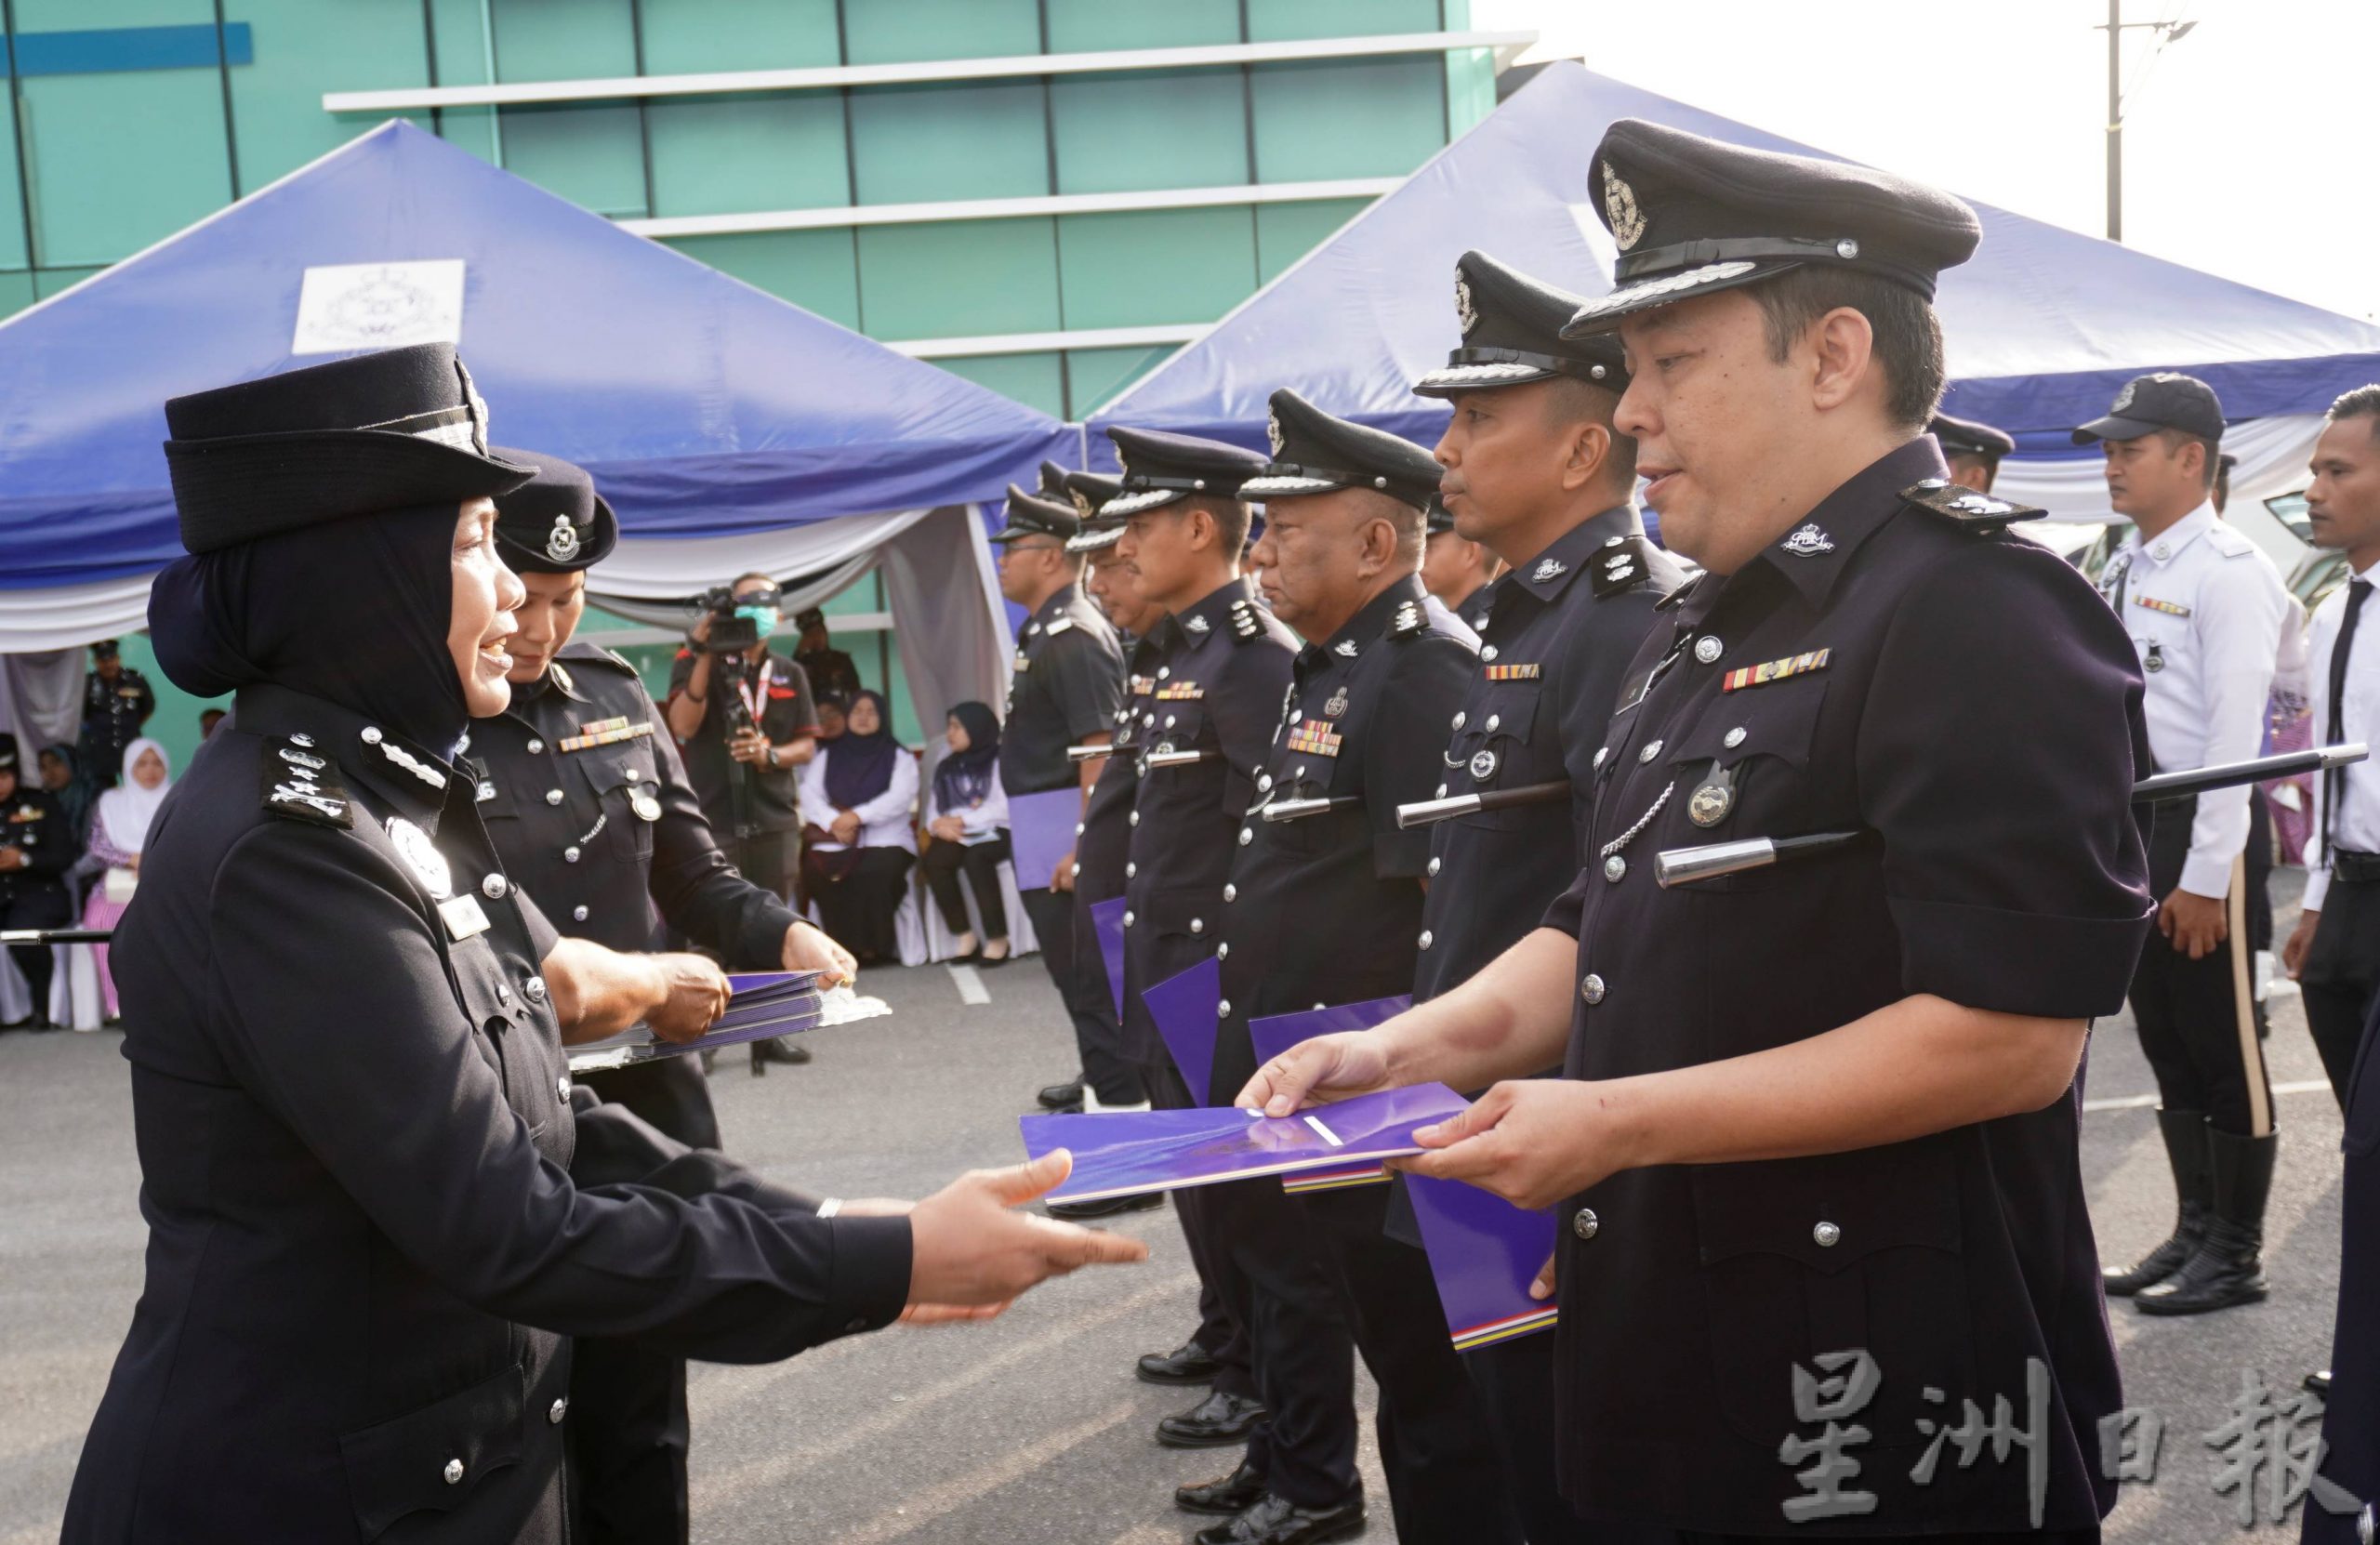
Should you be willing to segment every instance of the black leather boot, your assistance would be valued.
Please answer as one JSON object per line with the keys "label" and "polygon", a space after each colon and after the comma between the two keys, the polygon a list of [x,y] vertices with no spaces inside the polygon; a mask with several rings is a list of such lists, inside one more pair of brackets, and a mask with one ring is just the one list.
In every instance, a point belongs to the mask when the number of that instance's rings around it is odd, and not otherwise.
{"label": "black leather boot", "polygon": [[2212,1190],[2205,1116],[2200,1112],[2161,1109],[2157,1114],[2178,1197],[2177,1220],[2172,1234],[2131,1268],[2103,1268],[2103,1287],[2109,1296],[2130,1296],[2172,1275],[2193,1257],[2203,1239]]}
{"label": "black leather boot", "polygon": [[2248,1138],[2208,1129],[2214,1196],[2204,1238],[2189,1261],[2169,1278],[2136,1294],[2135,1303],[2144,1313],[2162,1315],[2195,1314],[2264,1300],[2268,1292],[2260,1260],[2264,1216],[2278,1148],[2278,1134]]}

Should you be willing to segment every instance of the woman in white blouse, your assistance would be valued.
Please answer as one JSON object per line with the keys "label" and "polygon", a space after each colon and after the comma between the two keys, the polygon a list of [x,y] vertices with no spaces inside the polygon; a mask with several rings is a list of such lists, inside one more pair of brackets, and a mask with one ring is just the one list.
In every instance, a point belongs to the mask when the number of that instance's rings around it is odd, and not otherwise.
{"label": "woman in white blouse", "polygon": [[851,702],[845,733],[820,745],[817,754],[802,769],[799,798],[806,841],[802,863],[807,887],[826,932],[866,964],[899,959],[894,919],[916,853],[915,826],[919,777],[916,760],[890,733],[883,696],[864,689]]}
{"label": "woman in white blouse", "polygon": [[[930,842],[923,860],[927,879],[961,958],[988,967],[1003,964],[1012,954],[998,869],[1011,855],[1007,834],[1008,802],[998,773],[999,721],[986,704],[972,701],[956,705],[947,719],[947,754],[937,767],[928,812]],[[961,889],[961,875],[973,893],[985,934],[979,948]]]}

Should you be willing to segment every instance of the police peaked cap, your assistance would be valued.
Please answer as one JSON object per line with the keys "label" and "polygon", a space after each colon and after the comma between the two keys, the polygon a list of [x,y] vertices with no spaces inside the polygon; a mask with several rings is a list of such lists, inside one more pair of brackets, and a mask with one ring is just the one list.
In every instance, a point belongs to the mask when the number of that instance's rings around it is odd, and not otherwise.
{"label": "police peaked cap", "polygon": [[1007,511],[1005,526],[987,539],[995,544],[1006,544],[1035,536],[1055,537],[1062,543],[1078,535],[1081,522],[1069,503],[1040,497],[1012,483],[1007,486]]}
{"label": "police peaked cap", "polygon": [[1285,387],[1270,397],[1267,426],[1274,456],[1262,474],[1244,484],[1242,492],[1250,498],[1290,497],[1360,487],[1381,492],[1424,512],[1437,498],[1441,469],[1432,454],[1394,434],[1328,415]]}
{"label": "police peaked cap", "polygon": [[1126,519],[1103,515],[1103,508],[1121,492],[1122,481],[1117,476],[1081,470],[1065,472],[1063,482],[1065,496],[1073,503],[1082,522],[1080,532],[1066,544],[1069,552],[1085,553],[1110,548],[1122,538]]}
{"label": "police peaked cap", "polygon": [[1612,331],[1621,318],[1693,296],[1755,283],[1807,264],[1875,274],[1932,300],[1938,272],[1969,259],[1981,239],[1980,222],[1965,203],[1924,184],[1852,164],[1753,150],[1637,119],[1612,123],[1592,160],[1592,197],[1619,250],[1613,291],[1582,306],[1565,332],[1574,337]]}
{"label": "police peaked cap", "polygon": [[529,481],[536,469],[501,459],[488,449],[488,412],[451,344],[428,344],[365,354],[173,399],[165,405],[170,437],[164,444],[184,548],[197,554],[349,515],[501,495]]}
{"label": "police peaked cap", "polygon": [[1119,455],[1123,468],[1120,492],[1100,508],[1104,518],[1123,518],[1201,495],[1228,499],[1241,499],[1243,484],[1265,467],[1264,457],[1226,442],[1165,431],[1113,426],[1106,429]]}
{"label": "police peaked cap", "polygon": [[584,469],[560,458],[530,451],[498,447],[494,452],[503,459],[536,468],[536,477],[522,486],[497,497],[496,541],[509,567],[523,573],[565,573],[587,569],[604,559],[617,543],[618,525],[611,507],[595,490],[591,477]]}
{"label": "police peaked cap", "polygon": [[1995,464],[2015,452],[2016,442],[2012,437],[1991,426],[1937,414],[1930,421],[1929,429],[1946,456],[1964,455],[1984,457]]}
{"label": "police peaked cap", "polygon": [[1537,281],[1474,250],[1457,260],[1454,308],[1462,337],[1443,368],[1427,373],[1411,387],[1417,394],[1445,398],[1457,392],[1524,384],[1567,375],[1620,393],[1629,385],[1623,352],[1616,337],[1607,334],[1566,340],[1561,332],[1586,300]]}

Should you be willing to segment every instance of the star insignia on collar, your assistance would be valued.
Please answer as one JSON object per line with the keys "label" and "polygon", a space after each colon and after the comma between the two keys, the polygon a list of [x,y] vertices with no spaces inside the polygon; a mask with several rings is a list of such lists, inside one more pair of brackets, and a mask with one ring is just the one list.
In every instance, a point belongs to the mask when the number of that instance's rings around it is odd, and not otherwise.
{"label": "star insignia on collar", "polygon": [[1455,304],[1461,332],[1466,336],[1474,328],[1479,319],[1467,276],[1458,265],[1455,280]]}
{"label": "star insignia on collar", "polygon": [[1282,453],[1285,443],[1285,435],[1276,413],[1268,408],[1266,429],[1269,446],[1273,457],[1277,460]]}
{"label": "star insignia on collar", "polygon": [[1781,544],[1782,549],[1790,554],[1800,557],[1815,556],[1832,551],[1835,545],[1826,533],[1813,522],[1805,524],[1795,532]]}
{"label": "star insignia on collar", "polygon": [[1184,627],[1193,634],[1203,636],[1210,630],[1210,625],[1206,617],[1199,615],[1195,615],[1186,620]]}
{"label": "star insignia on collar", "polygon": [[1353,640],[1343,640],[1334,646],[1333,652],[1345,658],[1355,658],[1358,653],[1358,647]]}
{"label": "star insignia on collar", "polygon": [[1536,566],[1531,574],[1532,579],[1541,583],[1556,577],[1567,571],[1567,565],[1553,558],[1546,558]]}
{"label": "star insignia on collar", "polygon": [[1641,210],[1633,189],[1614,170],[1606,160],[1602,166],[1606,210],[1616,244],[1621,252],[1630,251],[1645,234],[1647,222]]}

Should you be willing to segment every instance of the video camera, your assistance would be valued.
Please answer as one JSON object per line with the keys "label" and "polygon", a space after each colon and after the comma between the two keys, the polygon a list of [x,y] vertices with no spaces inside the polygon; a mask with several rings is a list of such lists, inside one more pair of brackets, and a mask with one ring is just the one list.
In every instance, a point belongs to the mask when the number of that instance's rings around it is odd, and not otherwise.
{"label": "video camera", "polygon": [[695,610],[708,612],[711,623],[706,647],[714,655],[740,654],[759,644],[765,636],[755,612],[765,609],[773,613],[776,610],[778,592],[774,585],[745,592],[747,598],[765,594],[764,601],[741,600],[732,587],[715,587],[696,598]]}

